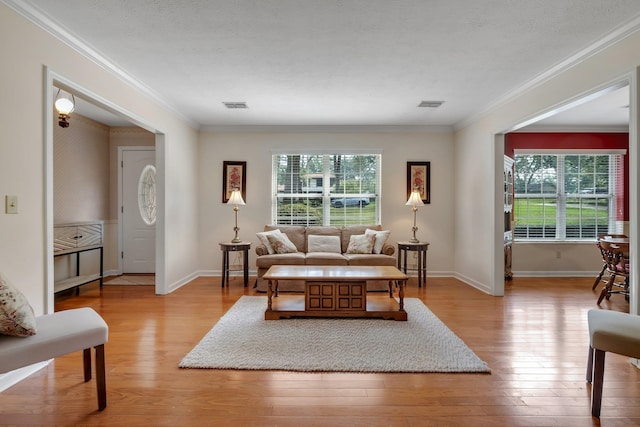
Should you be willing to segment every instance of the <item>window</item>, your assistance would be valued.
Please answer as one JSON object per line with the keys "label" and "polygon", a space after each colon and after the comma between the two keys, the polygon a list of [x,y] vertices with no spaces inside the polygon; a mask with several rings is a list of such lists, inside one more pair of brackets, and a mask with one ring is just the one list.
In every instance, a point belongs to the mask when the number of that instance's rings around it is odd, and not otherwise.
{"label": "window", "polygon": [[619,154],[583,154],[566,152],[562,154],[516,154],[514,172],[514,239],[519,240],[532,239],[555,240],[593,240],[598,234],[616,232],[617,204],[624,193],[622,169],[623,156]]}
{"label": "window", "polygon": [[275,154],[273,158],[273,175],[272,180],[273,194],[272,215],[274,224],[283,225],[330,225],[339,226],[351,224],[380,224],[379,190],[380,186],[380,170],[381,156],[377,154]]}

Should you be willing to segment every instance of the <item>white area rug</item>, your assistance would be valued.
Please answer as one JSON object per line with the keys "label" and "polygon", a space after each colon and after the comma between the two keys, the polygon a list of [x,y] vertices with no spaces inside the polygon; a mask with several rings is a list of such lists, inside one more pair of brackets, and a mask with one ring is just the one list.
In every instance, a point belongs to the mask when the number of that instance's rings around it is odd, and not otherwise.
{"label": "white area rug", "polygon": [[337,372],[463,372],[490,373],[488,366],[480,359],[417,298],[405,298],[405,307],[409,318],[407,322],[378,319],[310,319],[300,318],[265,321],[264,316],[268,298],[260,296],[242,296],[197,345],[178,365],[182,368],[197,368]]}

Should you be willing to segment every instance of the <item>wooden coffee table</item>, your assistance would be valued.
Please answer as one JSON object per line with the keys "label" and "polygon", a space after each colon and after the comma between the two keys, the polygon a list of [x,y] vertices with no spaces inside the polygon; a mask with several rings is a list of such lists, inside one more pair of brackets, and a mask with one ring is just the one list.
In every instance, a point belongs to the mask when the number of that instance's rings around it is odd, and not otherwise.
{"label": "wooden coffee table", "polygon": [[[347,317],[380,318],[407,321],[407,314],[404,308],[404,288],[409,277],[393,266],[300,266],[276,265],[269,268],[263,277],[268,283],[268,305],[264,315],[266,320],[296,317]],[[278,295],[278,280],[305,280],[305,297],[293,295]],[[366,280],[385,280],[389,282],[389,294],[383,297],[379,295],[367,297]],[[393,297],[394,284],[397,284],[398,300]]]}

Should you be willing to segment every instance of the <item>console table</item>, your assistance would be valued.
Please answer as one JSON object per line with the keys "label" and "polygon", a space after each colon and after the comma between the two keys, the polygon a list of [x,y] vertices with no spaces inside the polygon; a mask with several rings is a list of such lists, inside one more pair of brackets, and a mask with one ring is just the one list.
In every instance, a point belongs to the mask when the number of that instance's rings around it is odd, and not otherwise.
{"label": "console table", "polygon": [[[275,265],[270,267],[263,277],[268,281],[268,301],[264,320],[274,320],[293,317],[345,317],[380,318],[407,321],[407,314],[404,308],[404,287],[408,277],[393,266],[312,266],[290,265]],[[282,297],[277,294],[279,280],[305,280],[305,297],[287,295]],[[389,296],[373,296],[367,299],[366,284],[367,280],[385,280],[389,282]],[[398,301],[393,296],[393,283],[398,286]],[[279,301],[273,302],[274,292]]]}
{"label": "console table", "polygon": [[[406,241],[408,242],[397,242],[398,248],[398,269],[401,269],[405,273],[412,270],[417,271],[418,275],[418,287],[422,287],[423,281],[426,287],[427,257],[427,252],[429,244],[428,242],[417,242],[415,243]],[[417,252],[418,265],[416,269],[407,269],[407,259],[409,251]]]}
{"label": "console table", "polygon": [[[54,292],[57,293],[72,288],[76,288],[76,295],[79,294],[79,287],[86,284],[99,280],[101,288],[103,284],[103,225],[102,221],[91,221],[89,222],[82,222],[59,224],[54,225],[54,258],[75,255],[75,275],[64,279],[57,280],[54,284]],[[99,268],[96,273],[81,275],[80,270],[81,253],[99,250]]]}
{"label": "console table", "polygon": [[244,283],[244,287],[248,287],[248,252],[250,248],[250,242],[241,242],[237,243],[223,242],[219,243],[223,254],[222,275],[221,284],[224,289],[225,283],[229,284],[229,277],[230,267],[229,256],[230,252],[234,252],[243,251],[243,265]]}

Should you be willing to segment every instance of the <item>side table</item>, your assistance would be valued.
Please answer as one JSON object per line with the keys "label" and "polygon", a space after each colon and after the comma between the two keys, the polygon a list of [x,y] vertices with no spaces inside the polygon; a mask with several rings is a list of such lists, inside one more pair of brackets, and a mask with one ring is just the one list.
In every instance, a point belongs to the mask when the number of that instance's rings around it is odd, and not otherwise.
{"label": "side table", "polygon": [[[398,248],[398,263],[397,268],[406,274],[407,270],[407,260],[409,251],[417,252],[418,264],[417,270],[418,274],[418,286],[422,287],[423,281],[426,287],[427,257],[427,252],[429,244],[428,242],[420,242],[414,243],[405,241],[403,242],[397,242]],[[408,269],[412,271],[417,269]]]}
{"label": "side table", "polygon": [[229,274],[230,270],[229,253],[232,252],[243,251],[244,288],[248,286],[248,254],[251,244],[250,242],[241,242],[237,243],[225,242],[220,242],[220,247],[223,254],[222,274],[221,283],[223,289],[226,283],[229,284]]}

